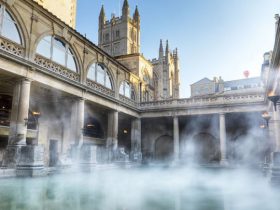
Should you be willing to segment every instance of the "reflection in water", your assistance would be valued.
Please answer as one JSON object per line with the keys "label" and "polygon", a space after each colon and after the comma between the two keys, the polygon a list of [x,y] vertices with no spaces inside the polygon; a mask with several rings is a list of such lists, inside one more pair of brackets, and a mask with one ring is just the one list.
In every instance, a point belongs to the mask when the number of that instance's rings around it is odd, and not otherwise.
{"label": "reflection in water", "polygon": [[232,170],[188,169],[146,169],[112,170],[100,171],[90,174],[82,174],[78,173],[74,174],[61,175],[32,179],[12,179],[0,180],[0,209],[45,210],[45,209],[92,210],[278,210],[280,205],[279,193],[269,185],[268,181],[255,171],[251,172],[243,170]]}

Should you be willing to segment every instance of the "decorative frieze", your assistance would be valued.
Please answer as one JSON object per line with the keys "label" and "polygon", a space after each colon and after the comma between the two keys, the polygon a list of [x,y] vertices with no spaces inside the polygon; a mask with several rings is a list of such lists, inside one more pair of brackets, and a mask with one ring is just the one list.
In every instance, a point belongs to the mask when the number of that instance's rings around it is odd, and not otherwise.
{"label": "decorative frieze", "polygon": [[35,63],[42,67],[43,67],[49,70],[50,71],[67,78],[71,80],[79,82],[80,78],[79,74],[77,74],[77,73],[67,69],[64,67],[60,65],[55,63],[52,61],[37,54],[35,57]]}

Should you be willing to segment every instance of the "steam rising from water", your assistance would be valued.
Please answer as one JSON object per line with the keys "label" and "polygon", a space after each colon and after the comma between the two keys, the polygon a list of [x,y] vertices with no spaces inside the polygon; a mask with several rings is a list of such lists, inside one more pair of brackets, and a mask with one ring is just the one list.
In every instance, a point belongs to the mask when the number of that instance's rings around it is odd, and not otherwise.
{"label": "steam rising from water", "polygon": [[0,180],[0,209],[34,209],[38,210],[42,209],[59,209],[80,210],[84,209],[109,210],[201,210],[278,210],[280,205],[280,197],[279,192],[272,188],[267,180],[260,174],[256,171],[238,170],[229,169],[225,170],[193,168],[143,169],[113,170],[96,171],[91,174],[81,174],[61,175],[35,179],[22,179]]}

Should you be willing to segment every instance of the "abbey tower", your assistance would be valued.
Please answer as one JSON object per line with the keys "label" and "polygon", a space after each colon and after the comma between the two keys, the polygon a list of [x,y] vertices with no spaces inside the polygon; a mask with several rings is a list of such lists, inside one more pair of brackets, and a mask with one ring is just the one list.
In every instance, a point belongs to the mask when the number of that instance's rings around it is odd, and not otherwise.
{"label": "abbey tower", "polygon": [[123,64],[132,72],[142,79],[141,87],[138,88],[141,90],[140,97],[142,102],[149,101],[158,100],[175,99],[180,97],[179,89],[180,87],[180,72],[178,50],[176,49],[172,52],[169,47],[168,41],[167,41],[164,52],[162,41],[160,41],[159,57],[151,60],[146,59],[139,49],[141,49],[140,38],[140,14],[136,5],[132,18],[130,15],[130,8],[128,0],[124,0],[122,10],[122,14],[119,18],[112,14],[111,19],[107,20],[104,6],[102,6],[99,16],[98,42],[98,46]]}

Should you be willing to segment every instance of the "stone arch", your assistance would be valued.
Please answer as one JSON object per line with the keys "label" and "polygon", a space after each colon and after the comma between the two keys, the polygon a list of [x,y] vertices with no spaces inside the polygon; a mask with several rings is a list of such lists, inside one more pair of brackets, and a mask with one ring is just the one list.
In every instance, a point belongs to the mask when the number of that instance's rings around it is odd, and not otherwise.
{"label": "stone arch", "polygon": [[194,161],[198,163],[205,163],[218,162],[220,159],[220,148],[219,139],[216,138],[211,134],[207,132],[202,132],[195,134],[191,139],[190,144],[191,150],[187,151],[193,154],[189,154],[187,155],[192,155],[193,162]]}
{"label": "stone arch", "polygon": [[81,70],[82,70],[79,53],[78,52],[74,46],[64,38],[54,33],[50,30],[48,30],[40,35],[35,42],[33,52],[33,58],[34,60],[36,53],[37,55],[37,49],[40,42],[45,38],[49,36],[50,37],[53,39],[54,37],[58,39],[60,41],[68,45],[71,52],[72,52],[74,59],[76,67],[76,73],[80,75],[81,75]]}
{"label": "stone arch", "polygon": [[120,93],[122,85],[125,83],[129,84],[132,92],[134,92],[130,94],[132,94],[131,97],[127,97],[135,101],[139,100],[138,99],[138,97],[136,89],[133,83],[127,80],[122,80],[119,85],[118,88],[118,90],[119,94],[125,96],[125,95]]}
{"label": "stone arch", "polygon": [[29,35],[27,27],[25,24],[20,12],[12,5],[10,5],[7,3],[2,3],[2,5],[6,5],[5,6],[12,17],[16,22],[18,27],[19,34],[21,38],[22,43],[21,44],[24,48],[25,49],[25,53],[23,54],[27,55],[27,50],[26,52],[29,40],[28,42]]}
{"label": "stone arch", "polygon": [[12,107],[12,100],[13,96],[11,95],[5,94],[1,94],[0,92],[0,125],[5,126],[9,126],[10,122],[10,114]]}
{"label": "stone arch", "polygon": [[174,150],[173,139],[171,136],[167,135],[163,135],[159,137],[155,140],[154,153],[154,159],[157,161],[172,161],[173,159]]}
{"label": "stone arch", "polygon": [[96,118],[92,116],[88,116],[85,120],[84,131],[83,130],[84,136],[95,138],[99,138],[104,139],[105,136],[103,126],[102,128],[102,123]]}
{"label": "stone arch", "polygon": [[106,71],[107,71],[110,78],[112,89],[114,91],[116,91],[116,80],[113,72],[111,68],[107,67],[109,66],[107,65],[102,62],[97,61],[96,57],[95,59],[93,59],[87,67],[85,73],[85,82],[87,78],[88,80],[88,75],[90,67],[95,64],[99,64],[103,65],[106,69]]}

